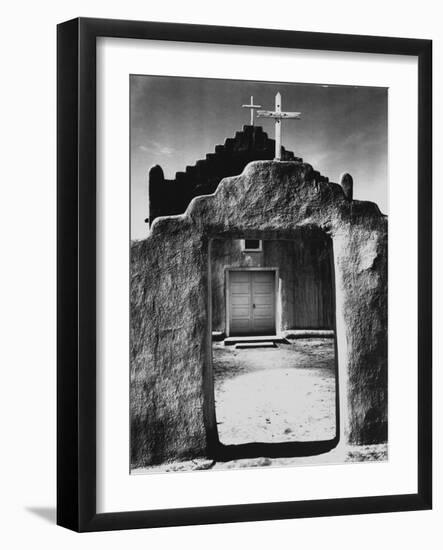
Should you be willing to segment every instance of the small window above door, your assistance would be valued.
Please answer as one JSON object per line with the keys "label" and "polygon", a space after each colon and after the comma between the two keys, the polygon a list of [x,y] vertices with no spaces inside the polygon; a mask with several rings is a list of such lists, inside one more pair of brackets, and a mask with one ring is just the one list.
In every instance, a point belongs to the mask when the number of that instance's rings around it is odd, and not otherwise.
{"label": "small window above door", "polygon": [[243,239],[245,240],[242,240],[242,250],[246,252],[261,252],[262,250],[262,240],[247,239]]}

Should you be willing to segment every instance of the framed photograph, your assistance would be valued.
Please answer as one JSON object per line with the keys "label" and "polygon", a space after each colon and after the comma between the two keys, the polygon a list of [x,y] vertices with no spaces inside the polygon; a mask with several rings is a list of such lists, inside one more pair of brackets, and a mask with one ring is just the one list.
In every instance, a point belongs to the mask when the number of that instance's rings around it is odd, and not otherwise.
{"label": "framed photograph", "polygon": [[431,260],[432,138],[432,42],[427,40],[81,18],[58,25],[58,524],[76,532],[429,509],[432,505]]}

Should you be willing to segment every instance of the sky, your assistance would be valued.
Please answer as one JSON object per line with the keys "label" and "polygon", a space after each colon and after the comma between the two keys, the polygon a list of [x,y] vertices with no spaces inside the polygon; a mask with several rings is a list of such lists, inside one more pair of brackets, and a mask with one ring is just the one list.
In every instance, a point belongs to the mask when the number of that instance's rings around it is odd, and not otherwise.
{"label": "sky", "polygon": [[[238,131],[250,121],[250,111],[240,106],[248,103],[252,94],[255,103],[268,110],[274,109],[276,92],[282,94],[282,111],[301,111],[301,120],[290,120],[282,122],[282,145],[336,183],[343,172],[350,172],[354,181],[354,199],[375,201],[383,213],[388,214],[387,153],[387,114],[388,88],[339,86],[299,83],[284,83],[137,75],[131,75],[130,87],[131,199],[131,238],[140,239],[147,237],[147,190],[148,174],[151,167],[158,164],[163,168],[166,179],[174,179],[176,171],[184,171],[187,165],[193,165]],[[255,126],[260,125],[273,139],[275,123],[270,119],[256,119]]]}

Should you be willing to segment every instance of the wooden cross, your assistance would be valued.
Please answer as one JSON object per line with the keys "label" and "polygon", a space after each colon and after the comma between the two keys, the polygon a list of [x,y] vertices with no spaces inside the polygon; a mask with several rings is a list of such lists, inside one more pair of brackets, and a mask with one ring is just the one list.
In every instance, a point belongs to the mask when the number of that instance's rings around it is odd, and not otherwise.
{"label": "wooden cross", "polygon": [[284,119],[300,119],[301,112],[281,112],[281,94],[277,92],[275,99],[275,111],[269,111],[261,110],[257,111],[257,117],[274,118],[275,120],[275,160],[281,160],[281,121]]}
{"label": "wooden cross", "polygon": [[254,109],[258,109],[261,108],[261,105],[254,105],[253,98],[251,95],[250,104],[243,104],[242,107],[245,108],[250,108],[250,123],[252,127],[254,124]]}

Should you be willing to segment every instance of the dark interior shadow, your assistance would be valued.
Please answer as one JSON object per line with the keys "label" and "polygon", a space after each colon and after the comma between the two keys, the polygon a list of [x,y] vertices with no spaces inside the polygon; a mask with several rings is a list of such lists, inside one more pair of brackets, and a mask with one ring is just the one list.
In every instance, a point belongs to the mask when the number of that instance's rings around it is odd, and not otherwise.
{"label": "dark interior shadow", "polygon": [[263,443],[257,442],[234,445],[225,445],[221,443],[215,446],[212,458],[218,461],[226,461],[245,458],[267,457],[271,458],[288,457],[300,457],[317,455],[328,452],[337,446],[339,439],[337,436],[336,438],[329,440],[310,442]]}
{"label": "dark interior shadow", "polygon": [[53,524],[57,523],[56,522],[56,507],[26,507],[27,511]]}

